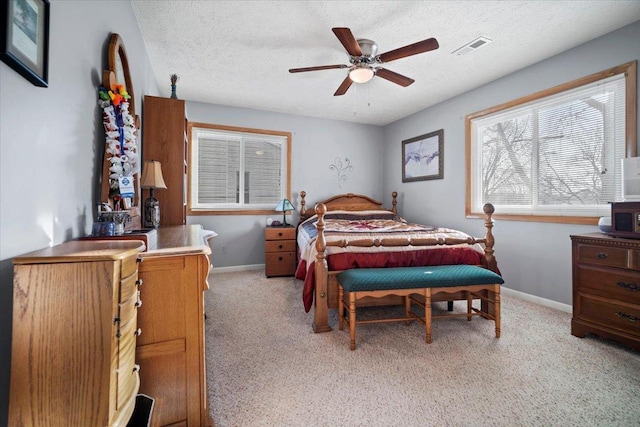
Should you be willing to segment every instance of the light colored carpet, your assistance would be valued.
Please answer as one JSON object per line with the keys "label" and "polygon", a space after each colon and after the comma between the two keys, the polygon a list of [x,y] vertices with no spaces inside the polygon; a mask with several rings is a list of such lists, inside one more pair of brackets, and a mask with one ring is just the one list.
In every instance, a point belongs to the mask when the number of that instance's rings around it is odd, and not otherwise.
{"label": "light colored carpet", "polygon": [[[205,293],[207,370],[210,410],[217,427],[242,426],[640,426],[640,353],[591,337],[580,339],[570,335],[570,314],[502,295],[502,337],[495,339],[493,322],[477,317],[470,322],[465,319],[434,319],[432,344],[425,344],[424,326],[414,321],[408,328],[402,323],[362,325],[357,329],[357,349],[350,352],[348,332],[338,330],[335,310],[330,318],[334,331],[316,335],[311,331],[312,313],[305,313],[301,302],[302,282],[291,278],[265,278],[262,270],[244,272],[214,273],[208,278],[212,289]],[[457,301],[455,310],[464,310],[464,303]],[[437,303],[435,307],[445,311],[446,303]]]}

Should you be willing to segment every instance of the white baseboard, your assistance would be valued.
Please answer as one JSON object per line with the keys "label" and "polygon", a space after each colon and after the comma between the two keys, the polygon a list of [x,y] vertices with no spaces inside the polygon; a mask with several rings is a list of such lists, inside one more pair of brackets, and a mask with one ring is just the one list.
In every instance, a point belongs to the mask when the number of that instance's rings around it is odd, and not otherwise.
{"label": "white baseboard", "polygon": [[559,310],[568,313],[572,313],[572,306],[570,305],[558,302],[529,294],[502,286],[501,289],[501,293],[520,299],[537,304]]}
{"label": "white baseboard", "polygon": [[210,273],[223,272],[237,272],[242,271],[259,270],[265,268],[265,264],[256,264],[252,265],[245,265],[225,267],[217,267],[211,269]]}
{"label": "white baseboard", "polygon": [[[567,304],[562,303],[544,298],[529,294],[502,286],[501,289],[501,293],[510,296],[530,302],[562,311],[568,313],[572,313],[572,306]],[[245,265],[213,268],[209,273],[224,272],[234,272],[256,270],[265,269],[265,264],[255,264],[253,265]]]}

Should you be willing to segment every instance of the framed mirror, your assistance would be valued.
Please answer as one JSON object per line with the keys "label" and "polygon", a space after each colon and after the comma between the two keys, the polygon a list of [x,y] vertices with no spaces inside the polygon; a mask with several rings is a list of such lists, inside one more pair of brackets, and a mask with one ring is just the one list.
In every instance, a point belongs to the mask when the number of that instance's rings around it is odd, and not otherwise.
{"label": "framed mirror", "polygon": [[[115,90],[115,84],[123,84],[125,89],[131,97],[129,101],[129,111],[132,117],[136,118],[135,110],[134,89],[129,68],[129,64],[125,47],[121,37],[115,33],[111,35],[108,50],[108,70],[104,71],[103,76],[103,87]],[[109,74],[113,71],[114,75]]]}
{"label": "framed mirror", "polygon": [[[129,67],[129,63],[123,40],[119,35],[114,33],[110,36],[108,48],[108,69],[103,72],[102,86],[108,91],[117,93],[117,86],[122,85],[130,97],[128,101],[128,112],[135,125],[130,123],[130,130],[135,127],[134,131],[128,133],[129,142],[135,141],[137,146],[137,153],[140,153],[137,132],[139,128],[139,118],[135,112],[134,90]],[[112,176],[110,157],[105,150],[103,163],[101,193],[101,202],[109,204],[113,208],[116,203],[121,208],[129,211],[131,220],[125,224],[125,229],[136,229],[141,227],[140,210],[140,204],[141,198],[139,180],[139,170],[140,166],[138,157],[138,170],[133,176],[134,196],[115,202],[111,195],[113,182]],[[123,139],[121,131],[120,145],[125,145]],[[122,112],[126,127],[125,113]],[[107,120],[104,115],[102,119]]]}

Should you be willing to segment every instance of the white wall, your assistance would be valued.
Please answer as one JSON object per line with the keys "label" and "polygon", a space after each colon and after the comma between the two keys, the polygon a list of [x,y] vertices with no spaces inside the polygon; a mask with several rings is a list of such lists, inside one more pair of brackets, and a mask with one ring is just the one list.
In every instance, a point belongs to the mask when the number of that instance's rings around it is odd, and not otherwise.
{"label": "white wall", "polygon": [[127,52],[134,88],[137,110],[140,115],[142,94],[155,94],[159,92],[131,5],[128,1],[71,1],[52,0],[50,6],[49,88],[35,87],[4,63],[0,62],[0,309],[0,426],[6,423],[7,415],[10,363],[12,300],[12,269],[11,260],[14,256],[63,242],[90,232],[98,196],[98,179],[101,173],[104,142],[101,111],[97,105],[97,92],[103,69],[107,68],[107,47],[111,32],[122,35]]}
{"label": "white wall", "polygon": [[[337,193],[362,193],[381,200],[383,184],[382,169],[384,160],[382,155],[383,132],[381,127],[300,116],[193,102],[187,101],[188,121],[292,132],[292,177],[291,181],[292,203],[299,210],[299,191],[306,191],[307,209],[313,209],[314,203]],[[198,223],[218,233],[212,244],[213,251],[212,260],[214,267],[260,264],[264,263],[264,228],[267,218],[282,219],[281,213],[274,212],[270,215],[210,216],[188,216],[188,223]],[[349,159],[354,169],[346,174],[348,180],[338,183],[335,173],[329,167],[337,159]],[[296,223],[296,215],[286,221]]]}
{"label": "white wall", "polygon": [[[460,229],[480,238],[484,234],[483,219],[465,219],[465,116],[478,111],[612,67],[640,58],[640,21],[561,54],[391,124],[385,127],[385,160],[384,187],[385,201],[393,189],[399,192],[399,212],[412,221],[448,226]],[[589,226],[498,220],[493,230],[496,237],[495,253],[507,287],[540,297],[567,304],[572,304],[571,275],[571,248],[570,235],[597,231],[597,226]],[[444,179],[440,180],[402,183],[401,158],[402,140],[444,128]]]}

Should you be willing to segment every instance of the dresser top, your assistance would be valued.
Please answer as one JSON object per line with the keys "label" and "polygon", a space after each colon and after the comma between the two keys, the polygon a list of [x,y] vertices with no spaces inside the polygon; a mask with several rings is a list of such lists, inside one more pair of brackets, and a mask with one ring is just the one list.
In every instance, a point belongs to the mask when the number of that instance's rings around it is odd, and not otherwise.
{"label": "dresser top", "polygon": [[572,241],[585,242],[594,242],[601,243],[609,245],[628,246],[640,246],[640,239],[633,239],[617,237],[598,232],[594,232],[592,233],[588,233],[575,235],[571,235],[570,237]]}
{"label": "dresser top", "polygon": [[201,225],[177,225],[173,226],[161,226],[157,231],[157,243],[147,249],[149,250],[140,255],[144,258],[149,257],[182,254],[204,254],[209,255],[211,252],[210,248],[205,241],[203,237],[203,230]]}
{"label": "dresser top", "polygon": [[136,240],[103,240],[99,241],[79,240],[74,240],[63,243],[59,245],[28,253],[20,256],[13,259],[13,264],[17,265],[21,264],[73,262],[101,261],[106,260],[118,260],[133,256],[144,250],[144,242]]}

